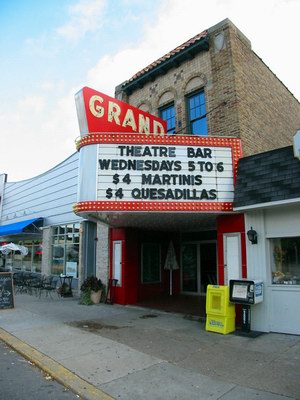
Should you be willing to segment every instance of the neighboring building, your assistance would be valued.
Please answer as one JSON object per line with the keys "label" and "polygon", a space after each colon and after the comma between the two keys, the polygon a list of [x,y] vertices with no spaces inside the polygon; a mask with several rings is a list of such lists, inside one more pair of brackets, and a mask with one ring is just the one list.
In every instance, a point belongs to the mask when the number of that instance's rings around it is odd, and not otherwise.
{"label": "neighboring building", "polygon": [[264,301],[252,307],[252,328],[261,331],[270,331],[295,334],[300,334],[300,315],[299,311],[300,297],[300,160],[293,155],[293,147],[291,146],[243,158],[239,161],[236,187],[235,192],[235,211],[244,213],[246,231],[252,229],[257,232],[257,244],[252,244],[247,240],[247,275],[249,279],[264,280]]}
{"label": "neighboring building", "polygon": [[[1,219],[0,234],[0,243],[14,243],[28,248],[28,254],[24,255],[17,251],[13,251],[5,257],[5,267],[4,264],[4,257],[2,257],[2,267],[48,274],[58,275],[66,273],[74,277],[74,285],[77,286],[77,279],[81,272],[80,267],[83,263],[79,263],[80,257],[92,259],[87,264],[91,266],[91,272],[95,272],[95,250],[96,224],[82,219],[74,214],[72,206],[76,203],[77,197],[78,171],[78,153],[74,153],[67,159],[52,169],[38,176],[18,182],[8,182],[5,174],[1,175],[2,190],[0,215]],[[83,244],[85,236],[91,231],[95,232],[91,235],[89,248],[91,252],[86,254]]]}

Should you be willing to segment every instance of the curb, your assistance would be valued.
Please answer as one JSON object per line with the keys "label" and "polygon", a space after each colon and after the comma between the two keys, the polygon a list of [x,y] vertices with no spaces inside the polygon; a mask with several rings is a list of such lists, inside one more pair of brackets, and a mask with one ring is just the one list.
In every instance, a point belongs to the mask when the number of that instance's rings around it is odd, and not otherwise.
{"label": "curb", "polygon": [[35,349],[6,331],[0,328],[0,339],[23,356],[56,380],[76,394],[86,400],[114,400],[114,398],[92,385],[63,366],[56,361]]}

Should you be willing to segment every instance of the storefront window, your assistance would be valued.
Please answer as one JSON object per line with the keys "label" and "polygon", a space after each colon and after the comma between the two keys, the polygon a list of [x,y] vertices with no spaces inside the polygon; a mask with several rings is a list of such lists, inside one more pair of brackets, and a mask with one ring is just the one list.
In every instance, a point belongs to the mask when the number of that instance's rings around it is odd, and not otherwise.
{"label": "storefront window", "polygon": [[142,246],[142,283],[153,283],[160,282],[161,276],[160,278],[161,262],[161,256],[160,245],[155,243],[143,243]]}
{"label": "storefront window", "polygon": [[32,270],[36,272],[41,272],[42,262],[42,244],[32,245]]}
{"label": "storefront window", "polygon": [[71,224],[53,227],[52,244],[52,258],[51,273],[55,275],[64,274],[70,275],[74,277],[78,277],[79,249],[79,229],[80,225],[78,224]]}
{"label": "storefront window", "polygon": [[20,241],[16,244],[27,248],[28,252],[25,256],[23,253],[22,255],[20,251],[12,251],[5,256],[5,264],[6,268],[9,268],[13,270],[25,270],[29,272],[41,272],[42,258],[42,244],[38,241],[33,241],[27,240],[25,241]]}
{"label": "storefront window", "polygon": [[290,237],[288,238],[278,238],[270,240],[271,246],[271,255],[272,277],[272,284],[300,285],[300,237]]}

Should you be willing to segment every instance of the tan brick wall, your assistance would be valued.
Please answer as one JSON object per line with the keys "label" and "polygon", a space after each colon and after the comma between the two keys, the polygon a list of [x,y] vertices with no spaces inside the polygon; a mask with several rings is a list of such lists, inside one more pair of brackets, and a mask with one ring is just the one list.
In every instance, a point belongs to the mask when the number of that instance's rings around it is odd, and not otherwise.
{"label": "tan brick wall", "polygon": [[[176,130],[181,134],[187,133],[185,96],[195,90],[204,88],[206,99],[209,136],[225,136],[242,138],[244,156],[292,144],[292,137],[300,125],[300,104],[282,83],[252,50],[250,41],[227,19],[219,24],[209,29],[210,40],[210,48],[208,52],[203,51],[190,60],[184,62],[176,68],[172,68],[165,74],[148,83],[128,96],[123,94],[122,99],[153,114],[158,115],[158,108],[164,104],[173,100],[176,108],[177,124]],[[120,99],[120,94],[116,90],[116,94]]]}
{"label": "tan brick wall", "polygon": [[[232,51],[239,114],[240,136],[243,143],[244,155],[248,155],[260,152],[290,145],[292,144],[292,138],[300,124],[300,104],[292,94],[255,53],[248,48],[242,43],[237,35],[232,34]],[[277,56],[280,57],[280,51]]]}
{"label": "tan brick wall", "polygon": [[[149,112],[155,115],[159,115],[158,109],[165,104],[164,98],[168,98],[168,102],[173,101],[176,107],[177,125],[177,130],[181,133],[186,133],[186,120],[185,95],[197,89],[205,88],[211,80],[210,56],[208,52],[202,52],[193,59],[183,63],[177,68],[172,70],[158,78],[153,82],[146,83],[143,88],[135,91],[129,96],[123,96],[122,100]],[[193,82],[198,85],[193,87]],[[116,97],[119,95],[116,92]]]}

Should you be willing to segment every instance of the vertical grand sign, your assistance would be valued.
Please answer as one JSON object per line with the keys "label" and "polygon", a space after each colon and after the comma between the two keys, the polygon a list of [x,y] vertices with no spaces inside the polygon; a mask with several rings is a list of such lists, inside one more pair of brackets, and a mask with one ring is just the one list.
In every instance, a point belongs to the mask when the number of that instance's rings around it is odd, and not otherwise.
{"label": "vertical grand sign", "polygon": [[153,115],[143,111],[122,101],[118,100],[88,87],[85,87],[75,94],[75,100],[79,125],[81,136],[97,132],[118,132],[154,134],[164,135],[167,131],[167,126],[165,121]]}

